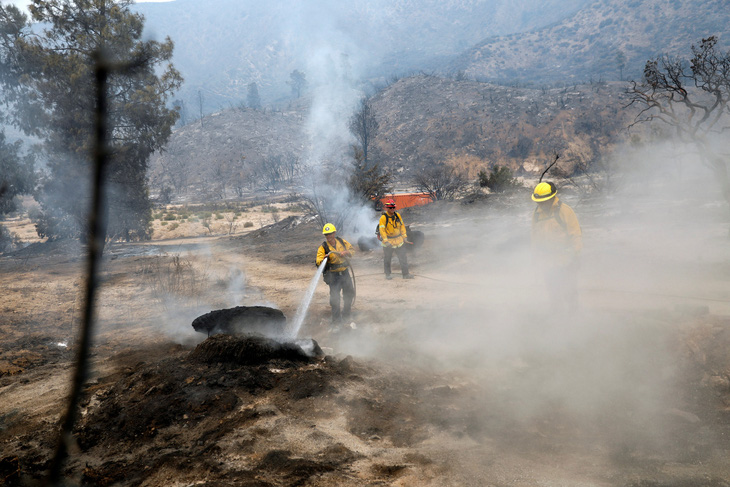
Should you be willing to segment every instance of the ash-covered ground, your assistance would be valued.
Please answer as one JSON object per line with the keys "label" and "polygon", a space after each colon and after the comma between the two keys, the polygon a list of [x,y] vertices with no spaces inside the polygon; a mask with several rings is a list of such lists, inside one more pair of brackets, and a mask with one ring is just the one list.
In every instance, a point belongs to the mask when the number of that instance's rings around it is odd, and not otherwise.
{"label": "ash-covered ground", "polygon": [[[427,237],[422,248],[410,256],[416,280],[383,279],[381,252],[360,252],[353,261],[358,292],[353,322],[339,328],[330,327],[327,288],[320,283],[299,337],[315,339],[323,353],[307,357],[254,346],[239,337],[195,333],[192,320],[212,310],[257,305],[279,308],[291,319],[315,270],[313,259],[322,237],[316,224],[303,218],[242,236],[110,246],[104,261],[91,368],[64,475],[71,484],[141,486],[339,486],[343,485],[506,486],[730,486],[730,319],[728,227],[727,208],[708,204],[708,195],[688,194],[684,203],[629,205],[628,199],[584,200],[565,195],[582,221],[585,247],[580,276],[581,308],[572,314],[553,311],[529,253],[530,203],[519,198],[491,198],[469,204],[441,203],[402,212],[405,220]],[[73,365],[83,283],[83,252],[78,246],[53,244],[38,245],[0,258],[3,301],[0,313],[0,481],[6,485],[42,485],[54,450]],[[358,235],[341,235],[355,244]]]}

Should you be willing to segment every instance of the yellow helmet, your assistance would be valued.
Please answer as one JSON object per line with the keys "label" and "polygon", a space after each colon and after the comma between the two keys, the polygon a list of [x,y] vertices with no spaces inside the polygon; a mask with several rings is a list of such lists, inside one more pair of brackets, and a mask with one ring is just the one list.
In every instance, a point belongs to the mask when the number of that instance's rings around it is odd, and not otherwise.
{"label": "yellow helmet", "polygon": [[550,182],[540,182],[535,188],[532,195],[532,200],[536,202],[546,201],[552,198],[557,194],[557,190],[554,184]]}
{"label": "yellow helmet", "polygon": [[322,234],[326,235],[329,234],[336,232],[336,229],[334,225],[330,223],[328,223],[324,225],[322,232]]}

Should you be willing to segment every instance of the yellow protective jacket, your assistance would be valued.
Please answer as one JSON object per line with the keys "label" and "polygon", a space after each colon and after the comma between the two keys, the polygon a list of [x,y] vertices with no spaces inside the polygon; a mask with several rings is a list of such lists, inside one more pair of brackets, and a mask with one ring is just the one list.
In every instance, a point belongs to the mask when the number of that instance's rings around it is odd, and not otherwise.
{"label": "yellow protective jacket", "polygon": [[[329,251],[339,251],[337,252],[350,251],[354,256],[354,250],[352,245],[347,241],[336,236],[334,248],[328,244],[326,240],[317,250],[316,265],[319,266],[322,262],[328,252],[325,247],[325,243],[329,247]],[[340,272],[347,269],[347,263],[344,257],[338,255],[332,254],[329,258],[327,266],[327,270],[333,272]]]}
{"label": "yellow protective jacket", "polygon": [[386,246],[387,241],[394,249],[402,246],[407,239],[407,232],[401,216],[398,212],[394,212],[393,217],[389,217],[386,212],[382,214],[379,221],[379,231],[383,246]]}
{"label": "yellow protective jacket", "polygon": [[575,261],[582,248],[582,232],[577,218],[573,210],[566,204],[561,202],[556,195],[551,205],[546,208],[540,205],[534,210],[532,225],[532,246],[538,257],[547,261],[543,264],[552,265],[568,265]]}

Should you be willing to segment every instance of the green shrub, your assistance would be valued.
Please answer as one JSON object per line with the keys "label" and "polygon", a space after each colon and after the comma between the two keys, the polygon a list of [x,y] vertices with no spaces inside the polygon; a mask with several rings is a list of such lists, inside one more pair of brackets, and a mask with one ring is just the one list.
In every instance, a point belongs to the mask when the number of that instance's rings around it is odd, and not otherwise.
{"label": "green shrub", "polygon": [[488,175],[485,170],[481,170],[478,175],[479,183],[480,187],[486,187],[495,193],[500,193],[514,190],[520,186],[519,182],[514,178],[510,169],[500,166],[495,166]]}
{"label": "green shrub", "polygon": [[248,221],[244,223],[244,228],[249,228],[254,226],[254,224],[252,222]]}
{"label": "green shrub", "polygon": [[179,223],[175,222],[169,226],[168,231],[172,231],[176,230],[179,226]]}

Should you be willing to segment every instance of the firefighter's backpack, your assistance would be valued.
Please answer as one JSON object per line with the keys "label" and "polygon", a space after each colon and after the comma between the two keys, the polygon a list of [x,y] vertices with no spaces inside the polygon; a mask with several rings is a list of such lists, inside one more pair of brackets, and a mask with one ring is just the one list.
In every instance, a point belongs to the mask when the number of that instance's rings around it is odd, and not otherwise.
{"label": "firefighter's backpack", "polygon": [[[404,225],[402,218],[398,212],[395,212],[393,217],[391,217],[386,213],[384,212],[383,214],[386,218],[386,227],[388,223],[388,220],[392,219],[395,220],[394,225],[396,227],[399,220],[401,225]],[[382,242],[382,238],[379,229],[379,220],[375,228],[375,234],[377,239]]]}

